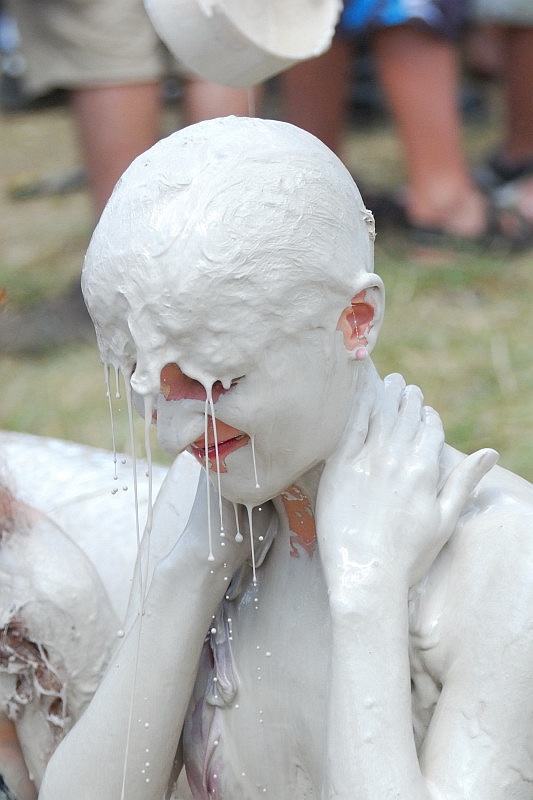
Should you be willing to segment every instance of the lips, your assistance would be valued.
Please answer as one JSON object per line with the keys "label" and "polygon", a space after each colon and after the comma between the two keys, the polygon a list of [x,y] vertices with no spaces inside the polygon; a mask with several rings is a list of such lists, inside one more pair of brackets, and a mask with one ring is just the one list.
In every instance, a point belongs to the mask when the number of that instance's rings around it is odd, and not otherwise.
{"label": "lips", "polygon": [[[221,472],[226,471],[225,459],[232,453],[248,444],[250,437],[246,434],[242,433],[219,442],[217,448],[214,442],[210,444],[207,449],[208,468],[216,470],[217,453],[218,448],[218,459],[220,464]],[[203,440],[196,440],[189,448],[190,452],[194,455],[201,464],[205,464],[206,460],[206,451]]]}

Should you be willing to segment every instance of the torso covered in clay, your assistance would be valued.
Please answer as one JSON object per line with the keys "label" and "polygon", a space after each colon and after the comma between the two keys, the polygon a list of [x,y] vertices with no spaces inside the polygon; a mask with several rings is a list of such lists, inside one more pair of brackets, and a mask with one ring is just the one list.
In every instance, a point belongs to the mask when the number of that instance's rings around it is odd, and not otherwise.
{"label": "torso covered in clay", "polygon": [[[314,537],[307,526],[302,536],[298,521],[310,512],[304,494],[294,489],[277,502],[291,513],[285,517],[276,515],[256,557],[256,583],[249,562],[235,575],[206,635],[183,733],[183,757],[194,798],[228,800],[235,797],[320,798],[323,784],[331,630],[327,591]],[[490,766],[486,784],[475,791],[486,791],[495,781],[506,781],[507,788],[528,797],[527,769],[533,769],[533,751],[528,734],[533,720],[533,705],[526,690],[533,664],[530,606],[533,599],[533,532],[526,527],[533,502],[533,487],[499,467],[483,480],[454,533],[426,575],[410,590],[409,607],[413,721],[419,753],[433,764],[438,754],[451,750],[440,769],[460,786],[472,776],[468,740],[484,736],[483,754]],[[98,468],[110,468],[113,456],[56,442],[58,478],[70,480],[74,473],[83,484],[97,456]],[[91,559],[102,565],[108,537],[103,521],[114,513],[114,499],[107,490],[94,514],[93,527],[79,526],[72,535],[86,552],[83,535],[91,534]],[[91,649],[83,654],[84,668],[98,680],[121,624],[108,608],[102,586],[99,616],[104,609],[110,620]],[[3,438],[4,452],[10,456],[16,483],[29,454],[50,464],[50,443],[9,434]],[[196,470],[179,459],[173,470],[186,517],[195,490]],[[70,525],[86,503],[83,493],[58,503],[66,483],[55,479],[55,516]],[[114,530],[122,558],[133,569],[135,545],[130,530]],[[38,736],[33,712],[25,719],[19,708],[18,723],[25,742]],[[106,588],[124,604],[130,583],[116,574]],[[461,709],[446,708],[449,684],[461,686]],[[433,740],[432,721],[437,709],[437,729],[443,714],[451,717]],[[70,713],[77,717],[71,686],[66,686],[65,697]],[[42,485],[39,491],[25,491],[29,498],[47,505]],[[34,625],[41,624],[41,646],[50,647],[49,635],[36,614]],[[50,721],[53,743],[59,741],[57,721]],[[76,652],[78,643],[69,643],[66,650]],[[68,600],[68,586],[63,586],[63,600]],[[6,686],[3,707],[11,697]],[[37,605],[41,599],[35,590],[32,599]],[[450,463],[459,456],[449,450]],[[65,647],[65,641],[55,641],[57,648]],[[460,787],[450,797],[461,797]],[[50,751],[43,754],[43,769]],[[85,703],[97,686],[93,683]],[[50,610],[49,597],[42,608]]]}
{"label": "torso covered in clay", "polygon": [[[428,572],[410,591],[409,608],[413,724],[420,757],[451,787],[449,797],[481,797],[503,784],[507,796],[530,797],[533,766],[533,748],[529,734],[533,721],[533,703],[525,690],[533,670],[533,640],[530,608],[533,601],[533,530],[531,526],[533,487],[505,470],[495,468],[463,515],[455,533]],[[277,533],[253,584],[251,566],[220,607],[204,647],[197,682],[184,732],[184,759],[194,796],[197,800],[272,797],[282,800],[320,798],[323,787],[331,629],[326,588],[319,557],[284,526]],[[484,778],[476,783],[469,741],[483,737]],[[459,689],[460,707],[455,694],[450,708],[449,690]],[[357,643],[353,644],[354,665],[357,669]]]}

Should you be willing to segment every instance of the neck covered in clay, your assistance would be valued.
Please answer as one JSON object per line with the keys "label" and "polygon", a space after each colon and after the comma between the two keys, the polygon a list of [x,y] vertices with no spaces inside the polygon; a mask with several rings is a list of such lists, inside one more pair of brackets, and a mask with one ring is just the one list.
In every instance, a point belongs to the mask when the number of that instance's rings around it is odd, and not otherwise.
{"label": "neck covered in clay", "polygon": [[[316,541],[315,506],[320,480],[325,462],[321,462],[299,477],[277,497],[273,499],[275,507],[281,518],[286,520],[290,531],[297,539],[299,544],[310,553],[314,550]],[[381,406],[383,394],[383,384],[372,362],[368,360],[364,365],[360,365],[356,377],[354,377],[353,400],[350,416],[343,435],[352,437],[352,444],[359,450],[365,443],[370,417]],[[357,442],[353,441],[354,436],[360,440]],[[330,500],[334,502],[333,495]]]}

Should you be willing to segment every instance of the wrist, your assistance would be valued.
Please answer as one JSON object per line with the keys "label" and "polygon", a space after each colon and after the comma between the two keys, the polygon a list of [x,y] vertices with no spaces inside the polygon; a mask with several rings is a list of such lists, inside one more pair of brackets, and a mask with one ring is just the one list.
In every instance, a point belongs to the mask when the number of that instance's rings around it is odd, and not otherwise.
{"label": "wrist", "polygon": [[209,550],[204,546],[179,547],[179,543],[172,551],[156,565],[150,585],[149,594],[156,603],[177,599],[182,605],[184,596],[188,596],[196,602],[202,595],[205,599],[212,597],[219,602],[234,575],[246,558],[245,547],[236,556],[235,549],[240,545],[236,545],[227,548],[227,558],[224,548],[217,547],[213,560],[209,560]]}
{"label": "wrist", "polygon": [[408,594],[409,588],[407,579],[402,576],[383,571],[378,566],[374,566],[364,575],[364,579],[343,579],[335,582],[328,590],[329,605],[333,625],[342,628],[347,627],[351,628],[373,626],[383,621],[387,624],[387,620],[403,616],[403,611],[407,611]]}

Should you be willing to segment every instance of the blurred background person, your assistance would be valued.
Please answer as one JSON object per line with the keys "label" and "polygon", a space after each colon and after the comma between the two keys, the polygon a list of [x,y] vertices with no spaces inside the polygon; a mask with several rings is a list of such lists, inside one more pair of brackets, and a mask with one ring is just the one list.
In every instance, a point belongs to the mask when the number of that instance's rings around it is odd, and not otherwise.
{"label": "blurred background person", "polygon": [[472,176],[464,148],[462,122],[458,101],[460,82],[459,40],[467,21],[467,6],[462,0],[424,0],[416,5],[400,0],[364,2],[347,0],[336,37],[330,51],[319,58],[293,67],[282,77],[286,119],[311,131],[342,157],[341,144],[346,115],[348,91],[352,68],[354,40],[363,36],[369,41],[379,77],[402,144],[407,184],[398,197],[364,197],[371,208],[374,202],[378,225],[399,224],[417,241],[434,245],[448,245],[514,248],[531,244],[532,227],[517,210],[502,212],[491,196],[479,187]]}
{"label": "blurred background person", "polygon": [[504,121],[500,146],[489,156],[477,175],[480,185],[488,191],[493,190],[497,202],[501,208],[513,209],[522,215],[526,222],[533,220],[533,3],[529,0],[471,0],[471,19],[480,26],[485,35],[490,37],[485,52],[497,52],[500,58],[491,57],[498,65],[496,78],[500,80],[503,94]]}

